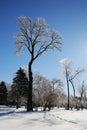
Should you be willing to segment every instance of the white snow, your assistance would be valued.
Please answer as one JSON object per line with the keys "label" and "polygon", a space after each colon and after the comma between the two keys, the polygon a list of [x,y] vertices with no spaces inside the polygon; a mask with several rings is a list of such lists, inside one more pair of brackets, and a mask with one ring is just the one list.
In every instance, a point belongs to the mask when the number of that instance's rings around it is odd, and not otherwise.
{"label": "white snow", "polygon": [[[25,112],[27,111],[23,108],[21,108],[19,109],[14,111],[14,108],[8,108],[8,110],[10,110],[5,112],[6,108],[3,108],[3,111],[1,108],[0,112],[1,116],[0,114],[0,130],[87,130],[87,110],[79,111],[75,110],[71,110],[59,109],[55,108],[54,110],[44,112],[40,111],[36,112]],[[4,111],[5,113],[2,112]]]}

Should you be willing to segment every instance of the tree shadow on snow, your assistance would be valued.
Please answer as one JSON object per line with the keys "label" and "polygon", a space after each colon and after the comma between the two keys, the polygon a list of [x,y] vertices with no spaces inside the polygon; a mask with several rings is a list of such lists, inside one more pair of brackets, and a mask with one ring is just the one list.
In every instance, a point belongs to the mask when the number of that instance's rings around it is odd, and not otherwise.
{"label": "tree shadow on snow", "polygon": [[7,112],[9,111],[5,112],[1,112],[0,115],[0,116],[4,116],[14,113],[16,111],[12,110],[14,111],[11,111]]}

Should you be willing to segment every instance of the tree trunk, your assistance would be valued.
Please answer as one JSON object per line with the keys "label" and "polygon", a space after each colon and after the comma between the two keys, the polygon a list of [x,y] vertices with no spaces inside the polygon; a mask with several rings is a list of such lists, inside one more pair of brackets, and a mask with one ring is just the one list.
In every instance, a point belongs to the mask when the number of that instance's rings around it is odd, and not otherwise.
{"label": "tree trunk", "polygon": [[32,103],[32,94],[33,84],[33,80],[32,67],[32,62],[29,62],[28,71],[29,78],[28,89],[28,94],[27,107],[27,111],[32,111],[33,110]]}
{"label": "tree trunk", "polygon": [[68,95],[68,99],[67,110],[69,110],[70,106],[70,100],[69,89],[69,82],[67,78],[67,85]]}
{"label": "tree trunk", "polygon": [[70,80],[69,80],[73,88],[74,97],[75,99],[75,88],[73,82]]}
{"label": "tree trunk", "polygon": [[70,100],[69,87],[69,79],[67,69],[66,70],[66,79],[67,85],[68,97],[67,110],[69,110],[70,106]]}

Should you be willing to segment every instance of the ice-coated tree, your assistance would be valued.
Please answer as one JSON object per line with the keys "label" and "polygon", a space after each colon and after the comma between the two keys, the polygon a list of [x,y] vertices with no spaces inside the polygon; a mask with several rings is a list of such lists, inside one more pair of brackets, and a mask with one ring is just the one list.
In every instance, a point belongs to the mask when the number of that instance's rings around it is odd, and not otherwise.
{"label": "ice-coated tree", "polygon": [[43,75],[38,72],[34,72],[33,78],[34,76],[33,81],[33,101],[36,107],[41,106],[43,106],[43,98],[42,85]]}
{"label": "ice-coated tree", "polygon": [[62,107],[63,103],[63,98],[62,98],[64,94],[64,90],[63,89],[64,85],[62,81],[60,79],[54,78],[53,79],[52,78],[50,82],[52,87],[52,92],[54,96],[54,105],[58,106],[59,108],[60,104]]}
{"label": "ice-coated tree", "polygon": [[84,80],[80,86],[79,84],[78,91],[78,92],[80,96],[81,99],[81,101],[86,92],[87,87],[84,83]]}
{"label": "ice-coated tree", "polygon": [[34,95],[33,99],[34,97],[34,101],[37,106],[40,105],[38,106],[43,106],[44,110],[46,109],[46,108],[49,104],[50,103],[52,102],[51,98],[52,100],[50,93],[51,95],[52,88],[48,79],[41,74],[37,72],[37,73],[34,74],[34,84],[33,89]]}
{"label": "ice-coated tree", "polygon": [[32,68],[33,62],[45,52],[46,52],[51,49],[57,49],[59,52],[61,49],[61,37],[57,31],[50,29],[46,23],[44,18],[39,18],[33,19],[26,17],[18,17],[17,21],[20,28],[20,33],[16,35],[16,39],[15,44],[16,52],[25,51],[23,50],[27,49],[29,53],[30,58],[29,56],[28,72],[29,81],[28,90],[29,90],[28,93],[27,110],[28,111],[32,111],[32,96],[33,80],[33,73]]}
{"label": "ice-coated tree", "polygon": [[54,92],[56,89],[63,88],[63,83],[60,79],[54,78],[53,79],[52,78],[50,82]]}
{"label": "ice-coated tree", "polygon": [[70,98],[69,85],[69,77],[71,73],[72,69],[71,68],[71,60],[67,58],[63,59],[59,62],[62,64],[62,73],[65,75],[66,79],[67,86],[68,96],[68,100],[67,109],[69,109],[70,105]]}
{"label": "ice-coated tree", "polygon": [[35,72],[34,74],[33,89],[33,101],[35,105],[35,106],[39,107],[37,106],[43,106],[43,107],[45,111],[48,106],[49,110],[55,106],[60,106],[60,104],[63,104],[63,98],[62,98],[64,94],[63,87],[63,82],[61,80],[54,78],[52,80],[48,80],[48,79],[38,72]]}
{"label": "ice-coated tree", "polygon": [[83,109],[83,100],[87,99],[86,98],[86,93],[87,87],[84,82],[84,80],[81,85],[80,84],[78,88],[78,92],[80,96],[79,100],[80,98],[81,109]]}
{"label": "ice-coated tree", "polygon": [[78,79],[78,77],[81,73],[85,71],[84,69],[79,67],[80,68],[77,68],[75,72],[73,73],[75,74],[71,74],[69,77],[69,81],[71,84],[73,88],[74,97],[75,99],[76,93],[74,82],[75,79]]}
{"label": "ice-coated tree", "polygon": [[70,59],[66,58],[64,60],[63,58],[60,62],[62,66],[62,73],[65,75],[67,84],[68,97],[68,101],[67,108],[68,110],[70,106],[70,95],[69,88],[70,90],[69,83],[71,83],[73,89],[74,95],[75,98],[75,87],[73,81],[73,80],[77,78],[77,76],[83,72],[84,72],[84,69],[83,68],[79,68],[74,72],[76,73],[72,74],[72,61]]}

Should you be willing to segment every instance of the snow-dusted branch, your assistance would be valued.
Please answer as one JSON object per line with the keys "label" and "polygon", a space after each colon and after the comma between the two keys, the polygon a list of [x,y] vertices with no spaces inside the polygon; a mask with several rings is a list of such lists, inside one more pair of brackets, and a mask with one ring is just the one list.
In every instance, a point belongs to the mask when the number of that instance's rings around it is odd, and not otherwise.
{"label": "snow-dusted branch", "polygon": [[16,52],[18,52],[22,50],[22,51],[26,49],[27,48],[29,52],[29,53],[31,56],[33,52],[33,59],[35,59],[41,55],[43,53],[49,49],[57,49],[59,52],[61,49],[61,43],[62,45],[61,40],[62,40],[60,35],[54,30],[49,29],[49,28],[46,23],[45,20],[46,19],[41,18],[37,18],[34,20],[31,19],[26,17],[19,17],[17,21],[20,27],[20,29],[21,33],[17,35],[16,34],[16,39],[15,46]]}

